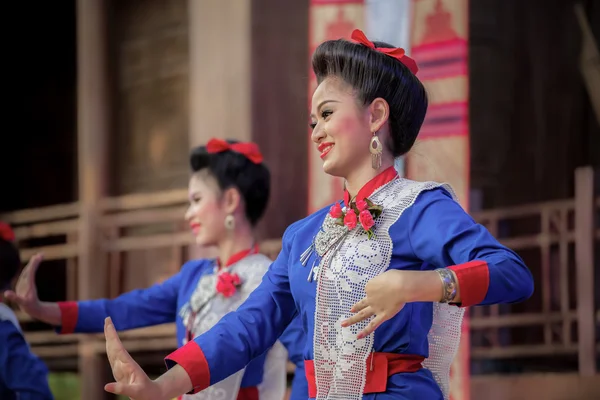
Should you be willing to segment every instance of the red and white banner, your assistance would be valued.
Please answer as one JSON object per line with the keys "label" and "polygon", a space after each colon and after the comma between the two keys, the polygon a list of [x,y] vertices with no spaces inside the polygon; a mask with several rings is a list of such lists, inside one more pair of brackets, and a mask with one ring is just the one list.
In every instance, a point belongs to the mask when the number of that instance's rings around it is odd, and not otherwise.
{"label": "red and white banner", "polygon": [[[469,147],[468,98],[468,0],[412,0],[412,16],[411,55],[419,65],[419,79],[424,83],[429,95],[429,108],[418,140],[413,149],[406,158],[406,173],[409,178],[421,181],[430,180],[450,183],[454,188],[462,206],[468,210],[470,152]],[[459,352],[451,369],[451,400],[468,400],[470,396],[469,328],[468,317],[464,318],[462,339]]]}
{"label": "red and white banner", "polygon": [[[324,41],[333,39],[348,38],[354,29],[364,29],[364,0],[311,0],[309,15],[309,51],[310,57],[318,45]],[[343,180],[326,174],[322,168],[322,162],[309,135],[308,139],[309,153],[309,189],[308,214],[316,211],[337,200],[341,199],[343,194]],[[309,63],[309,108],[312,95],[317,86],[310,62]]]}
{"label": "red and white banner", "polygon": [[[411,34],[412,0],[368,0],[365,4],[366,30],[367,37],[373,41],[382,41],[404,49],[410,56],[411,43],[410,36]],[[406,175],[405,168],[405,157],[396,158],[395,167],[402,178]]]}

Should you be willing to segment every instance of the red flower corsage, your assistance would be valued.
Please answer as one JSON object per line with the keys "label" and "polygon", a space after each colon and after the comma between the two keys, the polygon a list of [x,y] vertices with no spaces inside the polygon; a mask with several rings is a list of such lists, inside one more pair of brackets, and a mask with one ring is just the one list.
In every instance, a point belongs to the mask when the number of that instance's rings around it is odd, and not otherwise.
{"label": "red flower corsage", "polygon": [[352,202],[350,204],[344,211],[338,202],[331,207],[329,214],[332,218],[336,219],[336,223],[341,226],[346,226],[350,230],[355,229],[359,224],[367,232],[369,240],[374,237],[373,228],[375,224],[375,220],[382,212],[382,207],[373,203],[372,201],[367,198]]}
{"label": "red flower corsage", "polygon": [[225,297],[229,297],[233,296],[236,292],[238,287],[241,286],[241,280],[238,274],[226,272],[219,273],[217,277],[216,291],[221,294]]}
{"label": "red flower corsage", "polygon": [[14,232],[11,227],[7,224],[3,222],[0,222],[0,239],[11,242],[15,240],[15,236]]}

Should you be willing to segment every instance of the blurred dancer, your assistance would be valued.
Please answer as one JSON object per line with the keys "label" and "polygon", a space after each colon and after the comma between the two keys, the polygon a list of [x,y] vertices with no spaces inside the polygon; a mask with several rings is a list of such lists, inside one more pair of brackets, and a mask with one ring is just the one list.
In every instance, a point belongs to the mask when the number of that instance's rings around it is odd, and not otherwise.
{"label": "blurred dancer", "polygon": [[[42,258],[38,256],[33,257],[21,276],[15,292],[7,292],[6,297],[18,303],[23,311],[35,318],[56,326],[61,334],[102,332],[106,316],[112,317],[118,331],[176,322],[178,344],[183,345],[208,330],[226,314],[236,309],[259,284],[272,260],[259,253],[254,234],[254,228],[265,212],[270,192],[270,173],[256,144],[212,139],[206,145],[193,149],[190,159],[192,174],[189,183],[189,207],[185,216],[199,246],[216,246],[219,255],[217,259],[203,259],[186,262],[178,274],[163,282],[146,289],[130,291],[114,299],[53,303],[42,302],[38,299],[34,282],[35,272]],[[196,396],[183,396],[187,398],[230,400],[282,400],[286,389],[286,372],[287,352],[278,341],[269,351],[253,358],[245,369],[208,388]]]}

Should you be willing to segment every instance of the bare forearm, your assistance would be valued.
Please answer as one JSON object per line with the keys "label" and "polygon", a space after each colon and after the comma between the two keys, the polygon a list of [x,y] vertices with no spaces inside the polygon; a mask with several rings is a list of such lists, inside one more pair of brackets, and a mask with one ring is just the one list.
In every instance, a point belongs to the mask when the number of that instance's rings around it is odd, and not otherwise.
{"label": "bare forearm", "polygon": [[[439,274],[435,271],[410,271],[411,274],[414,274],[410,287],[409,296],[409,302],[438,302],[442,299],[443,293],[443,285]],[[460,288],[458,281],[456,283],[457,291],[456,295],[452,301],[454,303],[461,303]]]}
{"label": "bare forearm", "polygon": [[159,377],[155,380],[155,383],[158,387],[160,391],[160,399],[172,399],[189,392],[192,390],[192,383],[190,378],[186,371],[179,365],[175,365],[164,374]]}
{"label": "bare forearm", "polygon": [[54,326],[60,326],[62,322],[61,317],[61,312],[58,303],[52,302],[40,302],[38,306],[31,310],[25,311],[32,317],[39,320]]}

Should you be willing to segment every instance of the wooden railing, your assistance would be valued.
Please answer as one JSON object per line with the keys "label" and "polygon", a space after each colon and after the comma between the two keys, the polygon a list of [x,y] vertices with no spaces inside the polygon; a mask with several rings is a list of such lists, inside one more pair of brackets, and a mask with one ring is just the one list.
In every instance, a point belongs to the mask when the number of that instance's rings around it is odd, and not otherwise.
{"label": "wooden railing", "polygon": [[[159,281],[176,272],[187,257],[189,247],[194,239],[184,227],[183,217],[187,200],[187,189],[164,192],[130,195],[104,199],[101,203],[102,214],[100,226],[104,259],[97,261],[94,268],[104,268],[106,281],[98,283],[106,285],[105,292],[108,297],[115,297],[126,289],[124,280],[128,259],[140,252],[162,250],[163,256],[159,261],[166,262],[151,276],[141,276],[138,281],[130,282],[130,286],[147,286],[137,282],[146,280],[147,284]],[[9,213],[1,215],[0,219],[13,225],[23,260],[27,260],[34,254],[40,252],[44,253],[45,263],[55,261],[50,268],[57,268],[64,262],[66,281],[65,299],[78,299],[77,280],[78,267],[77,262],[78,248],[79,206],[77,202]],[[56,335],[52,330],[32,331],[28,329],[31,319],[25,314],[16,312],[25,329],[27,339],[36,353],[46,359],[58,357],[76,357],[78,353],[78,343],[82,335]],[[174,324],[130,331],[123,334],[124,342],[130,350],[168,350],[176,347]],[[102,336],[98,336],[97,352],[104,351]],[[39,245],[44,240],[53,243]]]}
{"label": "wooden railing", "polygon": [[[539,252],[533,256],[530,252],[528,259],[538,258],[540,268],[537,272],[541,275],[536,291],[541,300],[541,308],[537,311],[514,313],[501,313],[501,305],[471,308],[470,328],[473,332],[482,334],[488,345],[472,346],[471,355],[476,358],[506,358],[564,354],[577,354],[577,340],[573,333],[573,325],[578,322],[577,309],[573,300],[577,290],[573,283],[575,268],[573,257],[573,246],[576,245],[574,228],[569,225],[569,220],[575,212],[575,201],[567,200],[481,212],[473,216],[498,238],[499,225],[508,220],[518,223],[519,220],[537,220],[541,226],[539,232],[506,237],[499,240],[504,244],[518,253],[534,250]],[[541,327],[543,332],[537,344],[517,345],[501,345],[500,332],[503,328],[526,327]],[[600,228],[595,229],[595,241],[600,240]],[[596,310],[595,317],[596,323],[600,323],[600,312]],[[595,200],[596,211],[600,208],[600,199]],[[591,263],[585,268],[593,268]]]}
{"label": "wooden railing", "polygon": [[[540,203],[474,213],[473,217],[484,226],[505,245],[520,254],[532,271],[536,280],[536,290],[533,298],[522,305],[514,307],[498,305],[472,308],[470,323],[472,336],[471,357],[490,359],[534,357],[569,355],[580,355],[580,368],[595,371],[595,356],[600,350],[600,343],[595,337],[596,325],[600,323],[600,312],[594,302],[593,274],[594,270],[593,249],[600,241],[600,198],[593,196],[594,181],[592,168],[579,169],[576,174],[576,196],[572,199]],[[513,331],[523,327],[540,330],[543,334],[518,335]],[[582,352],[586,367],[581,366]]]}
{"label": "wooden railing", "polygon": [[[593,305],[594,292],[583,291],[575,281],[575,271],[593,270],[593,261],[579,258],[576,264],[574,254],[579,246],[576,224],[583,217],[593,222],[600,211],[600,198],[594,198],[591,209],[581,209],[576,198],[479,212],[473,215],[476,220],[484,225],[504,244],[519,253],[531,267],[536,278],[536,299],[529,308],[495,306],[472,308],[470,323],[473,338],[471,354],[474,359],[493,359],[577,354],[582,348],[577,336],[581,337],[583,328],[593,332],[600,319],[600,313]],[[130,195],[104,199],[101,203],[100,227],[103,239],[104,259],[97,261],[96,268],[106,268],[106,296],[113,297],[135,286],[143,287],[176,273],[185,260],[195,256],[192,237],[182,220],[188,195],[185,189],[164,192]],[[13,224],[24,261],[34,253],[44,252],[46,260],[62,260],[66,269],[66,299],[77,299],[78,203],[74,203],[29,210],[24,210],[0,215],[0,219]],[[60,336],[49,330],[35,331],[29,329],[30,319],[18,312],[33,350],[43,358],[77,357],[80,335]],[[176,347],[174,325],[162,326],[134,330],[123,334],[124,343],[132,351],[170,350]],[[542,329],[542,335],[533,335],[535,340],[522,340],[510,330],[521,327]],[[136,265],[136,260],[142,260],[147,273],[127,282],[127,271]],[[276,255],[280,246],[279,239],[265,243],[264,249],[271,256]],[[95,351],[104,352],[104,342],[99,334]],[[592,240],[600,241],[600,226],[594,226]],[[573,335],[573,325],[579,326],[579,335]],[[588,314],[579,312],[579,306],[587,307]],[[152,260],[143,258],[146,252],[152,252]],[[592,353],[598,351],[598,343],[594,340]],[[52,244],[38,244],[52,238]]]}

